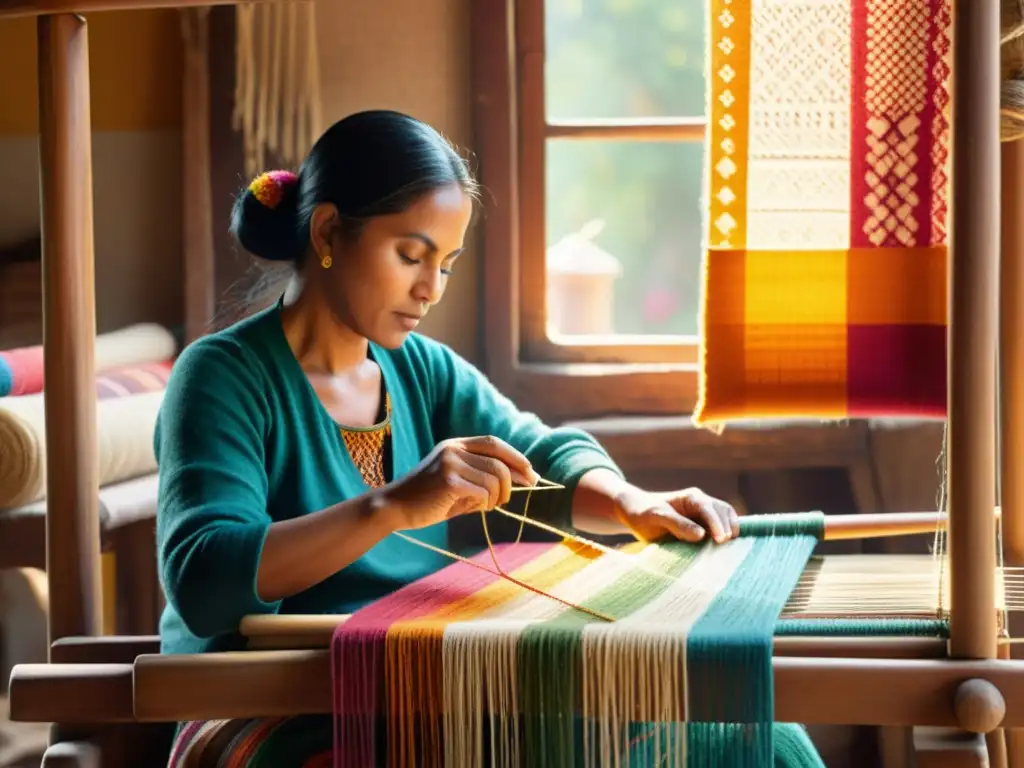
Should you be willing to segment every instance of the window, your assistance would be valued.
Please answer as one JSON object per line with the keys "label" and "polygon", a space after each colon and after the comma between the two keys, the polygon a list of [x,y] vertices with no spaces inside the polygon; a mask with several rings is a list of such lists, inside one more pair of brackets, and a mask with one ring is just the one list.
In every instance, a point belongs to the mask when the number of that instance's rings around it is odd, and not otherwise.
{"label": "window", "polygon": [[484,184],[501,212],[489,211],[485,225],[487,356],[490,374],[528,408],[571,418],[626,413],[684,414],[696,401],[697,330],[702,249],[705,0],[473,0],[478,151]]}

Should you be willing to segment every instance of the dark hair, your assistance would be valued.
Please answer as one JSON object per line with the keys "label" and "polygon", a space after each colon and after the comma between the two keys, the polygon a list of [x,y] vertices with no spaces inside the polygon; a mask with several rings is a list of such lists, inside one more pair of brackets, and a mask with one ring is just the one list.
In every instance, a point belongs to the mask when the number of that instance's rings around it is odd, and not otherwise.
{"label": "dark hair", "polygon": [[457,182],[469,195],[476,197],[478,187],[465,161],[443,136],[427,124],[397,111],[378,110],[355,113],[335,123],[319,138],[300,167],[297,177],[284,171],[262,175],[237,197],[232,213],[231,232],[248,252],[271,261],[302,263],[308,246],[310,217],[319,204],[332,203],[354,237],[369,218],[404,211],[427,193]]}

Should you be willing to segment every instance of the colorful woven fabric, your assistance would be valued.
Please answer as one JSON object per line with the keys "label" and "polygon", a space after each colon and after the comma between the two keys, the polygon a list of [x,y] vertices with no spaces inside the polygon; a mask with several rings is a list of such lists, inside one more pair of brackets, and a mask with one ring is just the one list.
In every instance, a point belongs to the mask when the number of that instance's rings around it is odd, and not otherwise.
{"label": "colorful woven fabric", "polygon": [[[175,337],[167,330],[156,324],[137,324],[115,331],[97,335],[94,356],[94,363],[96,372],[104,372],[149,364],[172,359],[177,349]],[[0,397],[29,395],[42,392],[44,388],[44,358],[42,345],[0,351]]]}
{"label": "colorful woven fabric", "polygon": [[223,720],[186,722],[179,725],[166,768],[282,768],[289,765],[298,768],[328,768],[331,764],[331,751],[332,727],[329,717],[303,717]]}
{"label": "colorful woven fabric", "polygon": [[701,390],[695,418],[699,423],[773,417],[944,416],[946,404],[947,214],[948,206],[951,0],[712,0],[710,5],[709,126],[707,146],[709,214],[702,311]]}
{"label": "colorful woven fabric", "polygon": [[[745,520],[742,537],[723,545],[631,544],[612,551],[579,542],[498,545],[494,550],[499,568],[528,589],[496,573],[489,551],[413,583],[359,611],[337,629],[332,644],[336,765],[440,766],[444,765],[553,766],[621,764],[745,768],[769,766],[780,756],[775,740],[771,653],[774,626],[823,528],[820,514]],[[821,766],[813,748],[780,761],[780,765]],[[789,745],[803,743],[798,735],[784,740]]]}

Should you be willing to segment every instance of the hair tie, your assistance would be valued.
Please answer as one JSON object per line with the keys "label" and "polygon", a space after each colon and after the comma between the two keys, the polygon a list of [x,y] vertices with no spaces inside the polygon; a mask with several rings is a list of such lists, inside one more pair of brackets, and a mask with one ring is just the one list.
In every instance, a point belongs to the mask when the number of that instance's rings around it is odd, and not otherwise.
{"label": "hair tie", "polygon": [[249,184],[249,190],[256,199],[264,206],[270,209],[276,208],[283,198],[287,188],[297,183],[298,178],[293,172],[285,170],[274,170],[260,174]]}

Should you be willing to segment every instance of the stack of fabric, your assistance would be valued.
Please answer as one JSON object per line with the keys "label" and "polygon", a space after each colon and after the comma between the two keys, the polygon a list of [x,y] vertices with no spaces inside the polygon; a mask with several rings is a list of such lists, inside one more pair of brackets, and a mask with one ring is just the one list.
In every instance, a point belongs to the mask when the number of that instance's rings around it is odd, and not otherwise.
{"label": "stack of fabric", "polygon": [[[100,496],[101,519],[106,529],[155,515],[157,493],[156,464],[153,445],[156,420],[178,345],[172,333],[157,324],[140,324],[97,336],[95,352],[97,411],[97,455],[101,487]],[[0,519],[15,514],[45,514],[47,471],[44,393],[43,347],[37,346],[0,352]]]}

